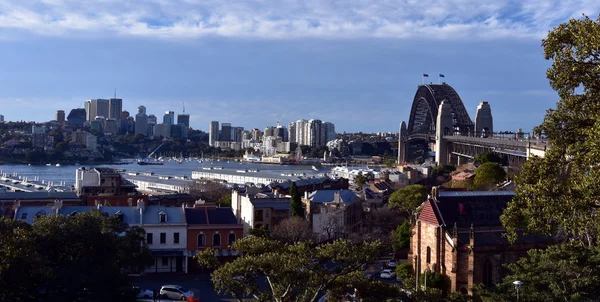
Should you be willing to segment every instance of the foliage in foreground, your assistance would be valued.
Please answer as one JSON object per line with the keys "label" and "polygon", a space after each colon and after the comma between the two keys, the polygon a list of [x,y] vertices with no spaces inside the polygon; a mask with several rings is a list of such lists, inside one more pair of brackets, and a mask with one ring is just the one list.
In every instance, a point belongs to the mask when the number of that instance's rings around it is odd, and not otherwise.
{"label": "foliage in foreground", "polygon": [[388,206],[393,209],[396,209],[400,211],[405,213],[410,220],[413,225],[416,220],[416,216],[418,215],[418,209],[423,202],[427,199],[428,191],[426,187],[416,184],[418,185],[410,185],[398,190],[391,194],[389,198],[389,202]]}
{"label": "foliage in foreground", "polygon": [[130,227],[116,218],[102,216],[99,212],[78,214],[74,216],[50,215],[37,218],[31,226],[23,222],[0,218],[0,301],[135,301],[135,296],[126,274],[141,271],[152,263],[152,257],[146,245],[142,245],[145,235],[144,230],[138,227]]}
{"label": "foliage in foreground", "polygon": [[397,287],[369,279],[363,271],[365,265],[375,260],[381,248],[381,242],[365,242],[359,245],[354,245],[344,239],[314,247],[310,242],[300,242],[293,244],[283,244],[279,241],[264,237],[250,236],[236,241],[233,247],[245,256],[216,267],[214,250],[208,249],[195,256],[201,266],[217,268],[212,275],[216,290],[222,294],[230,294],[239,301],[245,298],[250,297],[258,301],[316,301],[327,292],[329,300],[339,301],[344,295],[358,291],[362,301],[384,301],[389,298],[398,298],[401,294]]}

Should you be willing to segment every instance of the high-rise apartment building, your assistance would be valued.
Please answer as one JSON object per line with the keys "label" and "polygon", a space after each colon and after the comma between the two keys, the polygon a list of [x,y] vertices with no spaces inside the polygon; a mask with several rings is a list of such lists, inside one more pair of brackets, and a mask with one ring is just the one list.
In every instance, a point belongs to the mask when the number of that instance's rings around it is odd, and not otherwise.
{"label": "high-rise apartment building", "polygon": [[4,116],[0,114],[0,123],[3,123],[4,121]]}
{"label": "high-rise apartment building", "polygon": [[135,134],[141,134],[145,136],[148,134],[148,117],[146,113],[146,107],[144,106],[139,106],[138,108],[138,112],[135,117]]}
{"label": "high-rise apartment building", "polygon": [[321,133],[322,127],[322,121],[317,119],[312,119],[308,121],[307,126],[307,132],[308,132],[306,144],[312,147],[317,147],[325,145],[321,143],[321,139],[322,137]]}
{"label": "high-rise apartment building", "polygon": [[154,134],[154,129],[157,124],[157,118],[154,114],[150,114],[149,116],[148,114],[147,124],[148,122],[147,135],[149,136],[153,136]]}
{"label": "high-rise apartment building", "polygon": [[65,111],[63,110],[57,110],[56,113],[55,120],[60,123],[64,123],[65,121]]}
{"label": "high-rise apartment building", "polygon": [[219,140],[219,122],[217,121],[211,121],[209,125],[209,145],[211,146],[215,146],[215,142]]}
{"label": "high-rise apartment building", "polygon": [[120,118],[120,115],[122,111],[122,99],[118,98],[110,98],[109,101],[109,114],[105,117],[109,118],[116,119],[115,120]]}
{"label": "high-rise apartment building", "polygon": [[232,141],[239,142],[241,142],[243,137],[242,136],[242,135],[244,131],[244,127],[232,127]]}
{"label": "high-rise apartment building", "polygon": [[221,135],[219,140],[222,141],[231,141],[231,130],[232,128],[230,123],[222,123],[221,126]]}
{"label": "high-rise apartment building", "polygon": [[288,138],[289,142],[296,143],[297,143],[296,134],[296,124],[295,122],[291,122],[288,126]]}
{"label": "high-rise apartment building", "polygon": [[177,124],[181,124],[188,128],[190,127],[190,116],[191,115],[183,113],[185,114],[178,114],[177,117]]}
{"label": "high-rise apartment building", "polygon": [[308,121],[303,119],[301,120],[296,121],[296,138],[298,145],[308,145],[307,140],[306,129],[308,122]]}
{"label": "high-rise apartment building", "polygon": [[174,111],[166,111],[164,115],[163,116],[163,123],[166,124],[171,124],[171,125],[175,124],[175,115]]}
{"label": "high-rise apartment building", "polygon": [[91,121],[95,120],[96,116],[109,117],[109,99],[92,99],[85,102],[86,118],[87,121]]}
{"label": "high-rise apartment building", "polygon": [[322,131],[324,134],[324,140],[322,140],[322,142],[325,146],[327,143],[328,142],[336,139],[336,135],[335,128],[334,124],[330,122],[324,122],[322,125]]}
{"label": "high-rise apartment building", "polygon": [[251,139],[256,142],[262,141],[261,140],[262,136],[262,132],[259,129],[255,128],[251,130]]}

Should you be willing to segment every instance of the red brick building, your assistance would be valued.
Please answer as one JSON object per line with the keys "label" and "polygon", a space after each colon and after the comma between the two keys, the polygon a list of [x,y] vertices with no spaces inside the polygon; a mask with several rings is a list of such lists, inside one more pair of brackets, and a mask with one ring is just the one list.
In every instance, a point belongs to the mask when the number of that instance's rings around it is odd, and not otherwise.
{"label": "red brick building", "polygon": [[[185,213],[187,225],[187,249],[188,257],[193,257],[200,251],[208,247],[216,248],[219,252],[218,256],[224,261],[237,256],[236,252],[231,250],[231,246],[235,240],[242,238],[243,234],[243,225],[238,222],[231,208],[225,207],[218,207],[214,204],[197,204],[192,208],[185,208]],[[198,269],[196,262],[192,259],[188,259],[190,265],[189,272]]]}
{"label": "red brick building", "polygon": [[514,197],[514,192],[505,191],[455,192],[439,192],[434,188],[430,198],[424,204],[412,234],[409,258],[412,262],[418,276],[428,270],[442,274],[450,279],[450,291],[458,291],[471,294],[471,286],[480,283],[489,286],[500,282],[505,274],[503,264],[514,262],[526,254],[529,249],[546,247],[551,241],[548,237],[534,235],[520,236],[518,241],[511,245],[503,236],[505,232],[500,221],[500,217],[508,202]]}

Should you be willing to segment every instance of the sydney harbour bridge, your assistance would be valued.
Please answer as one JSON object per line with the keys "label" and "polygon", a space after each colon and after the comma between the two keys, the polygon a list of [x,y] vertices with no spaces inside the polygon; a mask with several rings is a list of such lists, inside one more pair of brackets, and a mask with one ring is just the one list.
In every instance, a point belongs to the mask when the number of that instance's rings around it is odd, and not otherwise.
{"label": "sydney harbour bridge", "polygon": [[533,155],[544,156],[546,143],[539,138],[533,138],[523,132],[494,132],[491,105],[487,102],[481,102],[477,108],[475,123],[470,117],[461,98],[454,88],[445,83],[440,84],[426,84],[418,86],[412,105],[408,126],[403,121],[400,126],[398,149],[398,162],[422,162],[434,152],[436,162],[441,165],[452,163],[460,164],[462,160],[470,159],[480,153],[489,151],[494,152],[504,158],[509,165],[517,166]]}

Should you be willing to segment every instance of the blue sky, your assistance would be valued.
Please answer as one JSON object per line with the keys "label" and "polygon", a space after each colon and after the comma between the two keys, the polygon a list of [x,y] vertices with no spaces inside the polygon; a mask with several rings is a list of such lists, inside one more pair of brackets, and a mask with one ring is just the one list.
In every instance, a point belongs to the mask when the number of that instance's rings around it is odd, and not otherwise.
{"label": "blue sky", "polygon": [[69,110],[81,106],[85,99],[111,97],[115,88],[124,101],[124,109],[134,113],[138,105],[145,105],[149,112],[161,117],[165,110],[180,112],[184,101],[193,128],[207,130],[209,121],[216,120],[250,128],[273,125],[278,117],[284,124],[303,118],[317,118],[335,123],[337,131],[396,131],[401,120],[408,121],[412,100],[423,73],[430,74],[429,81],[437,82],[436,74],[443,73],[462,98],[473,119],[478,102],[489,101],[492,107],[496,130],[530,129],[541,122],[546,109],[554,107],[557,99],[544,74],[550,63],[544,60],[541,41],[549,29],[583,13],[595,18],[600,11],[600,1],[507,0],[503,1],[453,0],[353,1],[201,1],[179,0],[122,1],[116,0],[86,1],[48,0],[35,2],[5,0],[0,3],[0,113],[8,120],[51,120],[57,109]]}

